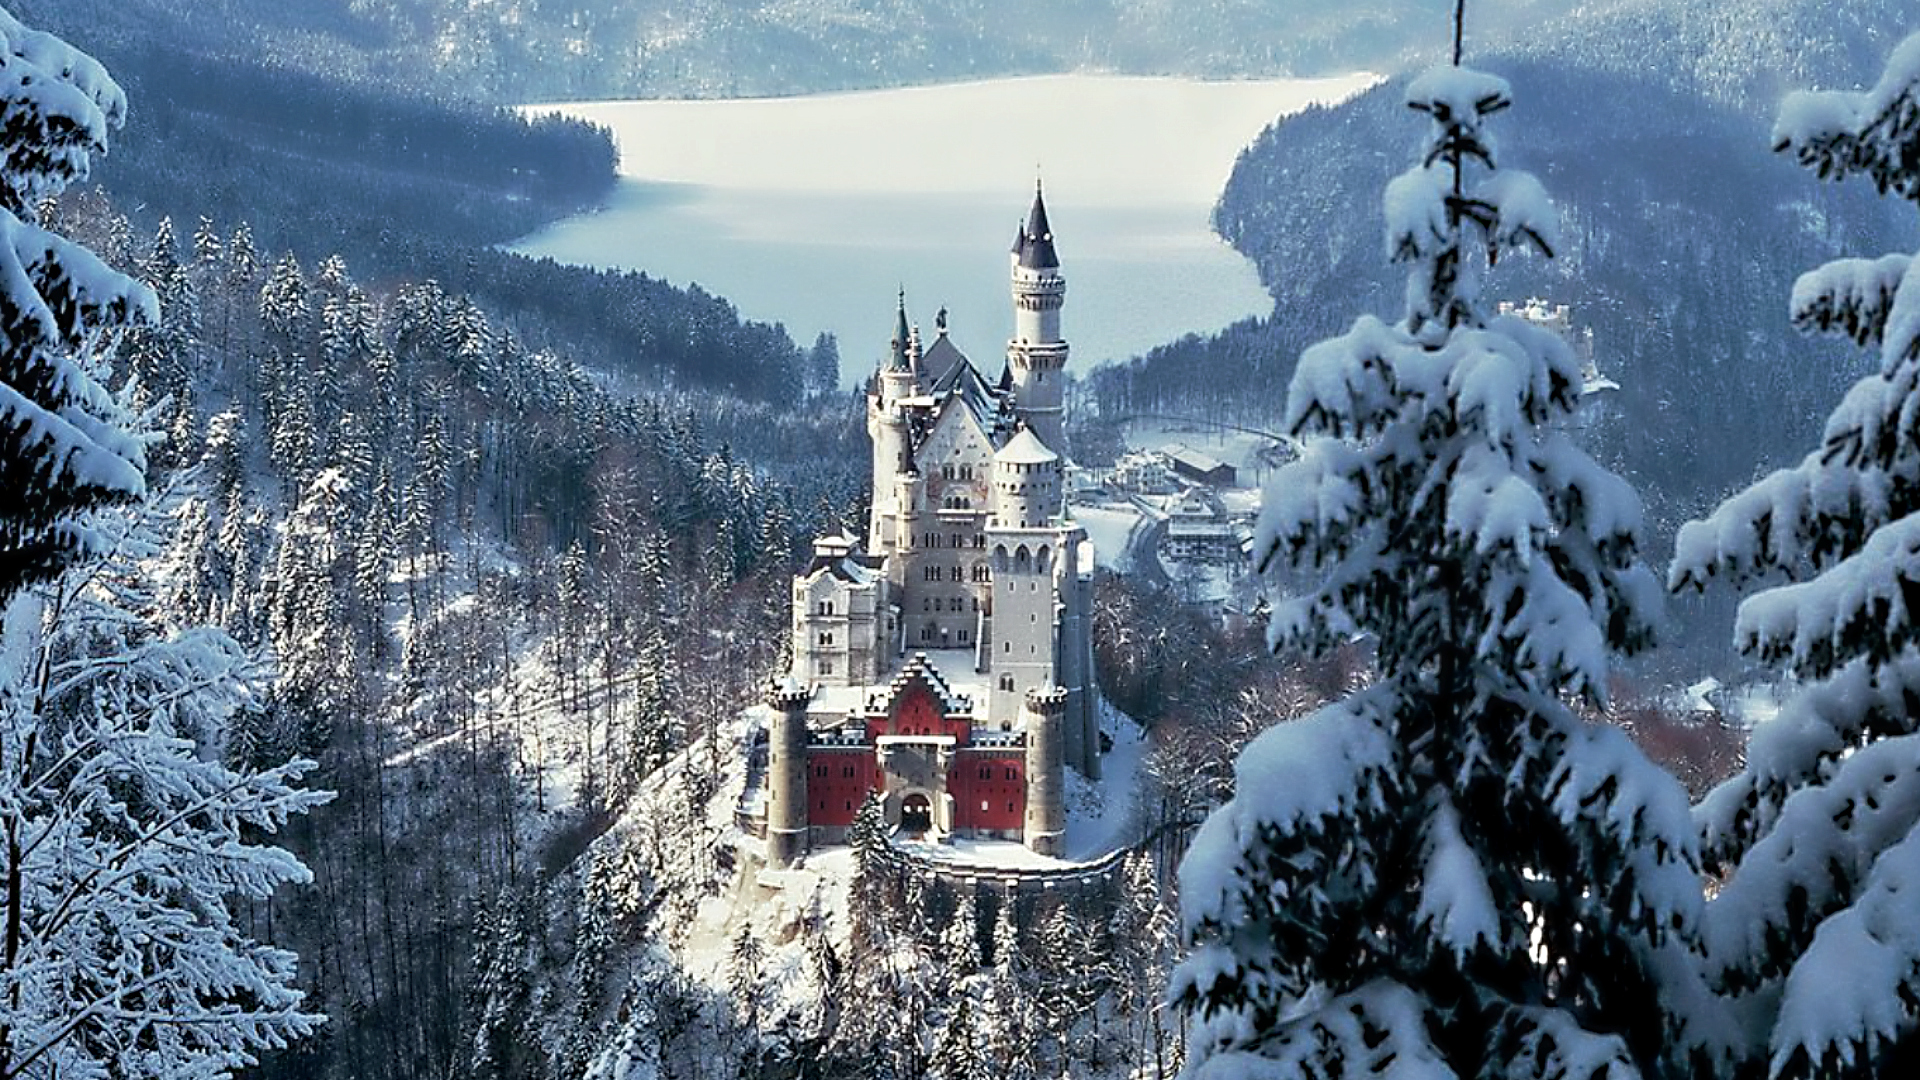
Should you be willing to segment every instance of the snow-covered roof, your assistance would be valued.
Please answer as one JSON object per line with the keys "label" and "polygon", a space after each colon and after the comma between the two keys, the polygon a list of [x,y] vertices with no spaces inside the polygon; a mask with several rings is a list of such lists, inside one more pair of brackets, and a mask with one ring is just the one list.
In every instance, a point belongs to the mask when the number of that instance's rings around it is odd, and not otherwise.
{"label": "snow-covered roof", "polygon": [[874,744],[881,747],[900,745],[914,745],[952,747],[957,745],[957,737],[950,735],[890,735],[877,737]]}
{"label": "snow-covered roof", "polygon": [[858,586],[870,585],[879,577],[882,560],[878,557],[867,555],[857,549],[849,552],[838,548],[823,549],[817,542],[815,557],[801,577],[809,581],[814,580],[819,574],[826,573],[837,579]]}
{"label": "snow-covered roof", "polygon": [[972,702],[970,698],[955,691],[925,652],[915,652],[885,686],[874,687],[867,700],[866,707],[869,716],[888,712],[897,696],[914,682],[921,682],[932,690],[947,715],[963,715],[972,713]]}
{"label": "snow-covered roof", "polygon": [[1007,441],[994,456],[995,461],[1011,464],[1041,464],[1057,462],[1059,457],[1035,436],[1031,429],[1023,428]]}

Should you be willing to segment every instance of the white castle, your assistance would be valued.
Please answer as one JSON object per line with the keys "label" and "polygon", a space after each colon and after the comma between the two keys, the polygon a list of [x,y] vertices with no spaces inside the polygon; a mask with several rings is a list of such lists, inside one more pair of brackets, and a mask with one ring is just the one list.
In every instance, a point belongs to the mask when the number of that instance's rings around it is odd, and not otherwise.
{"label": "white castle", "polygon": [[873,442],[871,524],[865,544],[845,535],[817,540],[811,565],[793,581],[792,671],[772,694],[765,813],[769,865],[786,866],[815,843],[840,843],[867,792],[879,793],[887,821],[909,833],[1018,839],[1039,854],[1060,855],[1063,847],[1065,767],[1096,778],[1100,755],[1090,634],[1093,553],[1085,532],[1067,516],[1063,496],[1063,390],[1069,347],[1059,330],[1066,289],[1041,193],[1035,199],[1011,251],[1015,328],[1000,376],[989,381],[951,341],[943,309],[932,344],[924,348],[901,300],[890,350],[868,388],[868,429]]}

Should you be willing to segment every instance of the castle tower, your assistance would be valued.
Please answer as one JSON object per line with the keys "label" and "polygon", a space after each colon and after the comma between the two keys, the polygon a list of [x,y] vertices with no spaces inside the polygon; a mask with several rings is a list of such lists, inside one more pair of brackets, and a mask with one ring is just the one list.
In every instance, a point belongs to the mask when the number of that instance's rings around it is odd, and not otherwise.
{"label": "castle tower", "polygon": [[807,752],[809,737],[806,715],[812,692],[789,677],[771,689],[765,701],[773,713],[769,735],[767,830],[767,862],[772,869],[788,869],[808,848],[809,834],[807,791]]}
{"label": "castle tower", "polygon": [[1069,346],[1060,336],[1060,315],[1066,289],[1039,185],[1026,223],[1018,230],[1011,254],[1015,330],[1008,346],[1008,362],[1012,378],[1016,412],[1045,444],[1059,454],[1065,451],[1062,401]]}
{"label": "castle tower", "polygon": [[918,341],[909,326],[901,292],[892,344],[869,396],[868,429],[873,446],[870,524],[867,549],[879,555],[892,551],[897,519],[907,509],[897,505],[896,480],[910,469],[910,447],[908,421],[900,403],[920,390],[914,368],[918,360]]}
{"label": "castle tower", "polygon": [[1064,792],[1064,751],[1063,724],[1068,695],[1066,690],[1057,685],[1032,689],[1025,697],[1022,715],[1026,736],[1026,767],[1027,785],[1023,839],[1028,848],[1039,854],[1057,857],[1063,854],[1065,827]]}
{"label": "castle tower", "polygon": [[1051,527],[1064,511],[1062,469],[1060,457],[1029,428],[1017,432],[993,457],[992,485],[989,497],[990,526],[1005,529],[1037,529]]}

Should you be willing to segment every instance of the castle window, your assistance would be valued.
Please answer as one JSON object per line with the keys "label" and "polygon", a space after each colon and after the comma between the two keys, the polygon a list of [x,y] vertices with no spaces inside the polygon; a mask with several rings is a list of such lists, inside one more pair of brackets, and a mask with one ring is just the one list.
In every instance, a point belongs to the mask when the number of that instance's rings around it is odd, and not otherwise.
{"label": "castle window", "polygon": [[819,644],[823,646],[830,646],[834,644],[834,638],[832,632],[824,632],[819,635]]}
{"label": "castle window", "polygon": [[953,582],[961,582],[964,580],[963,569],[957,565],[950,568],[949,579]]}
{"label": "castle window", "polygon": [[1003,652],[1010,653],[1011,649],[1011,642],[1009,641],[1003,643]]}
{"label": "castle window", "polygon": [[972,575],[972,580],[977,583],[987,582],[990,581],[990,570],[988,566],[985,562],[981,562],[974,565]]}
{"label": "castle window", "polygon": [[1015,802],[1009,801],[1007,805],[1008,812],[1013,812],[1015,809]]}
{"label": "castle window", "polygon": [[[1002,674],[999,680],[999,688],[1003,691],[1011,692],[1014,688],[1014,677],[1010,674]],[[1010,651],[1010,643],[1008,643],[1008,651]]]}
{"label": "castle window", "polygon": [[932,609],[932,599],[927,597],[923,597],[923,612],[930,612]]}
{"label": "castle window", "polygon": [[979,771],[979,778],[982,780],[988,780],[991,776],[991,771],[990,767],[983,766]]}
{"label": "castle window", "polygon": [[933,566],[928,566],[923,569],[923,579],[930,582],[936,582],[940,580],[940,568]]}
{"label": "castle window", "polygon": [[958,632],[958,639],[959,643],[964,645],[970,643],[970,631],[966,628],[961,628]]}
{"label": "castle window", "polygon": [[982,800],[980,809],[983,813],[989,810],[989,804],[987,800]]}
{"label": "castle window", "polygon": [[955,533],[950,536],[950,546],[956,549],[966,547],[965,537],[961,534]]}
{"label": "castle window", "polygon": [[819,673],[822,675],[830,675],[834,674],[834,661],[830,658],[821,658],[819,661]]}
{"label": "castle window", "polygon": [[1005,778],[1010,781],[1017,779],[1016,772],[1013,768],[1010,767],[1005,770]]}

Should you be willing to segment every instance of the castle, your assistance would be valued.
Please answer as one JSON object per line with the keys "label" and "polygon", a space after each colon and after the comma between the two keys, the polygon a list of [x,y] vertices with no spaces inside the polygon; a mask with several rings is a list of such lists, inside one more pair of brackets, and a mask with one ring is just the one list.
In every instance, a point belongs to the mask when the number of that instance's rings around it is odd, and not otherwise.
{"label": "castle", "polygon": [[1063,492],[1063,391],[1069,347],[1059,332],[1066,285],[1039,189],[1011,252],[1015,328],[1000,375],[989,381],[951,340],[944,309],[926,348],[900,302],[890,350],[869,384],[867,422],[873,445],[871,517],[865,544],[845,535],[818,539],[811,564],[792,583],[792,670],[771,694],[765,813],[768,864],[784,868],[816,843],[841,843],[867,793],[878,792],[888,824],[921,835],[1017,839],[1036,852],[1057,857],[1064,849],[1066,767],[1097,778],[1100,755],[1090,633],[1093,553],[1085,532],[1066,515]]}

